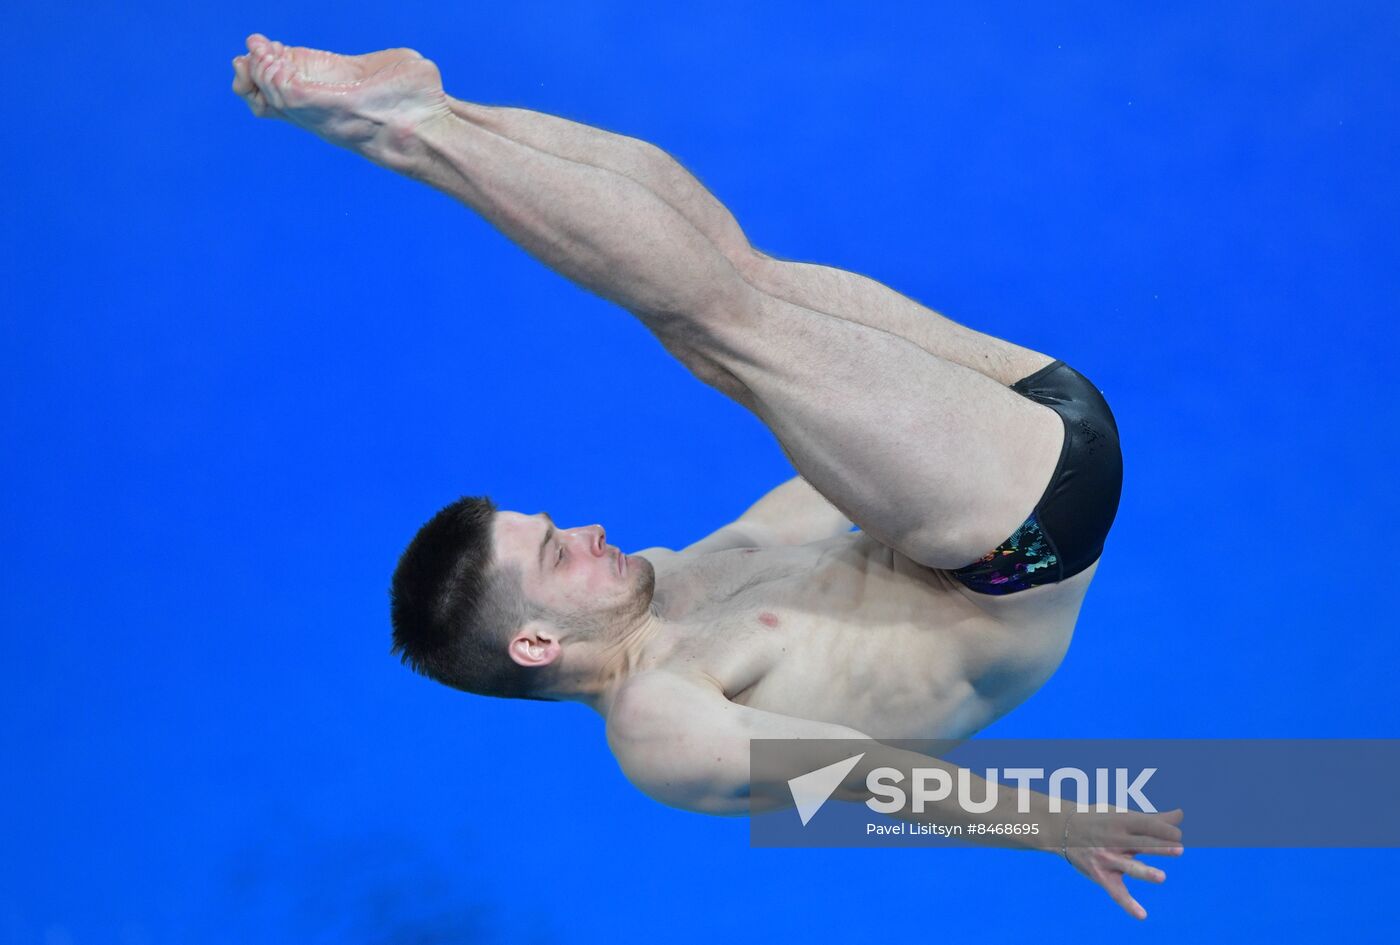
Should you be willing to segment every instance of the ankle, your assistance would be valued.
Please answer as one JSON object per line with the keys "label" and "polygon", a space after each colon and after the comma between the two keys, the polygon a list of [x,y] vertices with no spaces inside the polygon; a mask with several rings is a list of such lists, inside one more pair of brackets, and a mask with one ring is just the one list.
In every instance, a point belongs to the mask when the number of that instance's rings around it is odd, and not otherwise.
{"label": "ankle", "polygon": [[387,168],[412,177],[424,177],[437,149],[433,142],[441,141],[444,135],[451,132],[446,126],[459,121],[445,105],[440,109],[410,113],[394,113],[380,123],[377,131],[358,150],[370,160]]}

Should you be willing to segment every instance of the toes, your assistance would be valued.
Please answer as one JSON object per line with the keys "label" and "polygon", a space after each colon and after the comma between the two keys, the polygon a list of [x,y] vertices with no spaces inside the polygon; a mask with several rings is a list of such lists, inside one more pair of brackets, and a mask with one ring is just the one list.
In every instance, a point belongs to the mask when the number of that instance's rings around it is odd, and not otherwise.
{"label": "toes", "polygon": [[289,71],[285,60],[274,57],[264,71],[265,82],[261,84],[262,91],[270,106],[281,111],[285,106],[283,93]]}
{"label": "toes", "polygon": [[249,52],[233,60],[235,75],[232,88],[244,98],[255,115],[262,117],[285,110],[287,93],[296,72],[290,61],[288,50],[282,43],[268,39],[263,33],[252,33],[245,39]]}
{"label": "toes", "polygon": [[250,76],[255,85],[261,86],[264,80],[264,71],[266,66],[270,60],[270,56],[262,51],[257,51],[249,54],[248,63],[248,67]]}
{"label": "toes", "polygon": [[240,95],[246,95],[255,90],[250,74],[250,65],[248,56],[244,55],[233,58],[234,77],[232,89]]}
{"label": "toes", "polygon": [[243,71],[246,78],[246,91],[242,92],[252,111],[259,117],[265,117],[280,109],[281,105],[274,82],[276,61],[267,46],[261,46],[258,51],[243,57]]}
{"label": "toes", "polygon": [[251,65],[251,72],[253,80],[260,91],[266,96],[270,96],[278,66],[279,60],[273,55],[269,49],[265,49],[260,55],[253,57]]}
{"label": "toes", "polygon": [[250,76],[248,56],[240,56],[233,59],[233,64],[235,75],[232,84],[232,90],[241,97],[257,117],[264,117],[268,112],[266,101]]}
{"label": "toes", "polygon": [[242,99],[256,117],[268,117],[271,113],[266,100],[256,88],[249,92],[239,94]]}

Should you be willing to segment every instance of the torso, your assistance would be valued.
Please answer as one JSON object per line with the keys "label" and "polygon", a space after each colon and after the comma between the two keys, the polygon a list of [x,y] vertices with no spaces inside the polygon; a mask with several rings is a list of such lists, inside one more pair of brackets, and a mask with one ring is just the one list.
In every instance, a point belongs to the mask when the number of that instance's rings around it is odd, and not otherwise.
{"label": "torso", "polygon": [[1033,693],[1053,673],[1066,652],[1083,597],[1096,566],[1067,581],[1001,597],[973,594],[944,572],[925,568],[860,532],[806,545],[735,549],[699,555],[643,552],[656,568],[656,607],[678,634],[654,668],[707,676],[734,702],[777,713],[842,724],[878,738],[963,738],[991,723]]}

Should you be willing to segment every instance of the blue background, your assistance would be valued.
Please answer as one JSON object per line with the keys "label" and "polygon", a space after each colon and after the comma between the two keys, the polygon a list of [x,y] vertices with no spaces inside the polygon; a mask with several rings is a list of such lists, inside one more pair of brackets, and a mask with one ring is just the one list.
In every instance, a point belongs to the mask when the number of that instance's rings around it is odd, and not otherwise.
{"label": "blue background", "polygon": [[651,140],[677,155],[732,209],[758,248],[867,273],[956,319],[1068,360],[1106,389],[1123,432],[1128,474],[1120,517],[1066,664],[1041,692],[986,733],[1002,737],[1396,736],[1394,579],[1397,263],[1400,19],[1392,4],[1177,4],[1152,12],[1115,3],[1003,5],[708,4],[688,12],[647,3],[83,4],[10,0],[0,13],[0,52],[6,65],[0,403],[4,448],[0,700],[0,941],[62,943],[756,940],[924,940],[963,933],[1052,942],[1386,934],[1395,851],[1186,851],[1163,888],[1134,884],[1152,917],[1139,925],[1061,861],[1007,851],[752,851],[745,822],[678,813],[650,802],[624,782],[588,709],[469,698],[411,675],[389,657],[386,586],[396,557],[423,519],[461,493],[491,492],[503,506],[606,527],[624,549],[697,540],[791,472],[760,423],[687,374],[627,315],[548,272],[452,200],[277,122],[255,120],[227,86],[247,32],[350,53],[407,44],[435,59],[458,98],[539,109]]}

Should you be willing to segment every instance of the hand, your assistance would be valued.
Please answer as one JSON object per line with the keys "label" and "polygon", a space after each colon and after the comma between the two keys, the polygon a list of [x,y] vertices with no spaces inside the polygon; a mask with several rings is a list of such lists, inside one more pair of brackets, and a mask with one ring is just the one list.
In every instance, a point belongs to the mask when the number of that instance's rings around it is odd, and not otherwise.
{"label": "hand", "polygon": [[1114,900],[1135,918],[1145,919],[1148,913],[1129,893],[1123,881],[1125,876],[1156,883],[1165,881],[1166,873],[1134,858],[1139,853],[1179,856],[1182,852],[1180,824],[1185,814],[1180,808],[1171,812],[1151,814],[1127,811],[1109,812],[1072,812],[1066,823],[1065,857],[1082,873],[1105,889]]}

